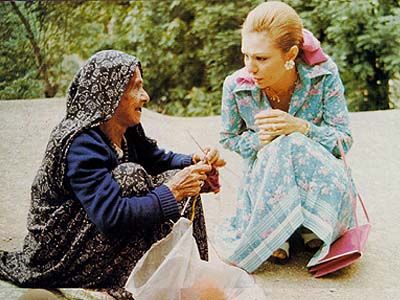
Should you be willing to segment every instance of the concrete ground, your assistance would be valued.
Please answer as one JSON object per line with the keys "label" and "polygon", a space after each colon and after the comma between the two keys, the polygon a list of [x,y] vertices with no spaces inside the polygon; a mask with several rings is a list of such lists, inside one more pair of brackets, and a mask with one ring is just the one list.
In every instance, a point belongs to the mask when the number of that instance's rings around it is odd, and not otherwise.
{"label": "concrete ground", "polygon": [[[310,256],[300,245],[295,246],[291,261],[286,265],[282,266],[265,263],[255,274],[256,282],[264,288],[266,295],[271,299],[317,299],[321,300],[336,299],[400,299],[400,261],[397,256],[400,252],[399,226],[400,212],[400,109],[389,111],[361,112],[350,114],[355,143],[348,156],[356,183],[365,200],[373,225],[364,256],[353,265],[323,278],[315,279],[308,272],[305,266]],[[42,157],[51,130],[64,115],[65,107],[65,99],[38,99],[34,100],[0,101],[0,116],[1,120],[0,137],[0,249],[11,250],[20,249],[26,231],[25,227],[30,195],[30,187]],[[219,117],[189,118],[168,117],[146,110],[143,116],[143,124],[148,135],[157,139],[160,146],[173,150],[187,153],[198,151],[197,147],[189,136],[188,131],[203,145],[218,146]],[[223,216],[234,212],[235,191],[241,172],[241,158],[235,154],[221,150],[228,163],[227,167],[221,171],[222,192],[218,195],[206,195],[203,200],[208,228],[215,226]],[[22,299],[32,291],[18,288],[6,282],[0,282],[0,298],[9,300]],[[56,299],[105,299],[103,295],[90,293],[81,289],[63,289]],[[44,296],[36,299],[54,299]]]}

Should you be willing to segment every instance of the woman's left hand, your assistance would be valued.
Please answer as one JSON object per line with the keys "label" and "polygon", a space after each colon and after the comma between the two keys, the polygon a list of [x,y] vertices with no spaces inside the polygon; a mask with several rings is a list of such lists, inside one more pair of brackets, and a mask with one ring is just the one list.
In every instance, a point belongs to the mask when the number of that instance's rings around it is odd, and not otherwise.
{"label": "woman's left hand", "polygon": [[198,153],[194,154],[192,158],[194,163],[197,163],[202,161],[207,163],[215,167],[221,167],[225,166],[226,162],[224,159],[220,158],[220,156],[218,150],[214,148],[207,147],[203,149],[205,153]]}
{"label": "woman's left hand", "polygon": [[262,111],[255,115],[255,124],[259,129],[261,131],[265,132],[265,134],[272,136],[286,135],[290,134],[294,132],[298,132],[305,133],[308,128],[308,122],[303,119],[295,117],[281,110],[277,109],[270,109]]}

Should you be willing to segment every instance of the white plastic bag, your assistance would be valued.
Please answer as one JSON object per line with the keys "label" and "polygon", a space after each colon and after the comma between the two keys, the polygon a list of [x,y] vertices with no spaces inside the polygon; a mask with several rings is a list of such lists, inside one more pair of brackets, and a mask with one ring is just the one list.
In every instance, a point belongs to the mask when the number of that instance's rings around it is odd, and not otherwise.
{"label": "white plastic bag", "polygon": [[190,221],[181,217],[174,225],[172,231],[163,239],[153,245],[138,262],[128,278],[125,289],[132,293],[136,300],[243,300],[262,300],[266,298],[262,289],[255,284],[253,277],[243,270],[225,263],[215,255],[207,262],[200,259],[200,255],[195,240],[192,235],[192,226]]}

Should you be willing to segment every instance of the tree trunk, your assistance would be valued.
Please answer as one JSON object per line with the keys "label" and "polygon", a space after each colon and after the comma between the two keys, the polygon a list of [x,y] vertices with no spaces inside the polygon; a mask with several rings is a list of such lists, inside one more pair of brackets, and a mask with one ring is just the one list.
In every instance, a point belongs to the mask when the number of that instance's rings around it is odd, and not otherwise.
{"label": "tree trunk", "polygon": [[45,83],[45,88],[44,92],[46,97],[50,98],[55,96],[58,89],[58,84],[51,84],[47,67],[42,56],[40,48],[35,38],[32,30],[29,23],[26,18],[22,13],[15,2],[9,2],[21,21],[26,31],[28,39],[33,49],[34,54],[36,62],[38,66],[40,76],[41,76]]}
{"label": "tree trunk", "polygon": [[389,109],[390,100],[389,95],[389,74],[382,69],[377,63],[377,58],[375,54],[371,54],[369,61],[372,66],[375,73],[367,78],[367,90],[368,92],[367,101],[361,105],[361,110],[382,110]]}
{"label": "tree trunk", "polygon": [[390,99],[389,98],[389,79],[380,79],[380,83],[378,84],[376,80],[370,81],[368,79],[368,103],[370,103],[367,108],[362,110],[385,110],[390,108],[389,103]]}

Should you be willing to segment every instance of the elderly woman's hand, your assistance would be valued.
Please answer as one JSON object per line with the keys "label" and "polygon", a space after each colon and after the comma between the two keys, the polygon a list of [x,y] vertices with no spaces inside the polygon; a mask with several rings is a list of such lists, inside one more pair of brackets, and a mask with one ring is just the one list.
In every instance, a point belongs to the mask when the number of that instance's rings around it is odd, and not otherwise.
{"label": "elderly woman's hand", "polygon": [[198,163],[202,161],[207,163],[215,167],[221,167],[225,166],[226,162],[224,159],[220,158],[218,150],[214,148],[207,147],[203,149],[205,153],[194,154],[192,158],[194,163]]}
{"label": "elderly woman's hand", "polygon": [[185,197],[193,196],[199,194],[202,186],[207,178],[206,173],[211,171],[211,166],[205,163],[198,163],[198,164],[187,167],[183,169],[174,175],[165,185],[170,189],[177,201],[181,201]]}
{"label": "elderly woman's hand", "polygon": [[294,132],[306,133],[309,128],[309,124],[306,120],[299,118],[293,116],[281,110],[277,109],[270,109],[262,111],[255,115],[255,124],[259,129],[258,133],[262,144],[265,144],[271,141],[276,137],[280,135],[286,135],[290,134]]}

